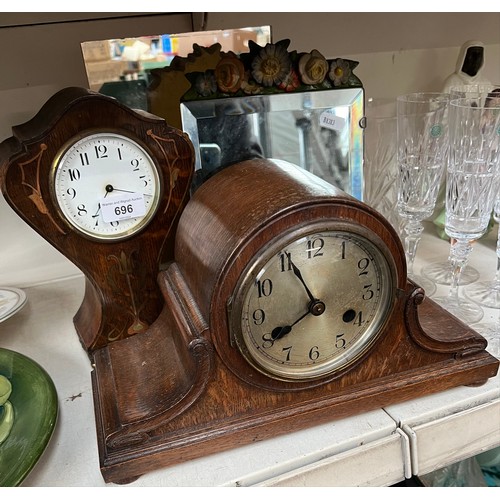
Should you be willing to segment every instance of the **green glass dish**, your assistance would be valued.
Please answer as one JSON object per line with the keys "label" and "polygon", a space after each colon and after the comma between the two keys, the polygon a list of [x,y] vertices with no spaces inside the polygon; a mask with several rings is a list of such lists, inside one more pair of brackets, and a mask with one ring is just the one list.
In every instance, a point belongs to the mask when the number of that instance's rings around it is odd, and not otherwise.
{"label": "green glass dish", "polygon": [[14,423],[8,437],[0,446],[0,487],[19,486],[37,462],[48,444],[52,435],[57,421],[58,407],[57,393],[52,380],[45,370],[33,360],[19,353],[6,349],[0,348],[0,374],[8,378],[12,385],[12,391],[9,400],[14,408]]}

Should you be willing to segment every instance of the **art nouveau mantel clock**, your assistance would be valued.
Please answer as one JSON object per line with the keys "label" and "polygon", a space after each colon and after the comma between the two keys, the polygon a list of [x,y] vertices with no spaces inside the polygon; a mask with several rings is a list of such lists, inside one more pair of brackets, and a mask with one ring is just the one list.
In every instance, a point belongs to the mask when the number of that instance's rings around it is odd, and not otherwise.
{"label": "art nouveau mantel clock", "polygon": [[83,271],[86,277],[85,298],[74,322],[83,346],[90,351],[147,329],[159,314],[164,300],[154,283],[161,263],[171,260],[173,248],[167,236],[175,233],[175,224],[186,200],[191,178],[192,162],[192,146],[186,136],[153,115],[131,111],[113,99],[79,88],[67,88],[54,95],[31,121],[13,128],[14,135],[0,145],[2,164],[1,186],[6,200],[24,220]]}
{"label": "art nouveau mantel clock", "polygon": [[[6,199],[21,217],[83,270],[87,278],[87,293],[74,324],[93,362],[92,378],[101,470],[106,481],[127,482],[151,470],[383,406],[464,384],[480,384],[497,373],[498,361],[485,351],[487,341],[424,296],[424,291],[407,279],[404,252],[393,228],[378,212],[311,174],[282,161],[255,159],[232,165],[207,180],[186,204],[186,196],[193,167],[193,152],[186,137],[159,120],[130,111],[109,98],[71,88],[51,98],[33,120],[14,129],[14,136],[1,145],[1,186]],[[147,316],[139,304],[154,304]],[[135,304],[136,316],[128,314],[130,303]]]}

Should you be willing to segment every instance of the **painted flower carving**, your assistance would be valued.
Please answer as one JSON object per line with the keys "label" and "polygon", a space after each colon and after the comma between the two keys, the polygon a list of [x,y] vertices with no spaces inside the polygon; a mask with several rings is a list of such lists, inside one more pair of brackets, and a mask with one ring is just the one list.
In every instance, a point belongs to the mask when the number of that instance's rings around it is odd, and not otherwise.
{"label": "painted flower carving", "polygon": [[307,54],[303,54],[299,60],[298,67],[300,77],[303,83],[307,85],[313,85],[322,83],[324,80],[328,71],[328,63],[324,56],[318,50],[313,50]]}
{"label": "painted flower carving", "polygon": [[342,84],[347,84],[348,80],[351,75],[351,71],[350,66],[348,62],[340,58],[333,60],[330,66],[329,77],[332,82],[334,86],[339,86]]}
{"label": "painted flower carving", "polygon": [[199,75],[196,80],[195,85],[196,90],[198,94],[204,97],[207,97],[215,93],[217,89],[217,86],[215,76],[213,72],[206,72]]}
{"label": "painted flower carving", "polygon": [[222,92],[229,93],[234,93],[238,91],[242,84],[245,73],[244,65],[237,57],[235,54],[230,53],[222,58],[217,65],[215,69],[215,77],[218,87]]}
{"label": "painted flower carving", "polygon": [[316,49],[307,52],[287,51],[291,40],[285,39],[274,43],[260,45],[252,40],[248,41],[249,52],[238,54],[231,51],[221,52],[218,45],[216,56],[204,72],[195,71],[184,73],[191,85],[189,89],[181,98],[186,102],[200,99],[248,95],[266,95],[286,92],[290,93],[326,89],[348,87],[362,87],[362,83],[353,72],[359,62],[343,58],[327,59]]}
{"label": "painted flower carving", "polygon": [[257,83],[261,84],[266,87],[270,87],[281,83],[286,78],[290,71],[291,67],[291,61],[288,52],[283,46],[276,44],[267,44],[252,61],[252,75]]}
{"label": "painted flower carving", "polygon": [[289,73],[282,81],[282,82],[278,84],[278,88],[279,88],[286,91],[287,92],[291,92],[295,90],[300,84],[299,78],[296,72],[292,69]]}
{"label": "painted flower carving", "polygon": [[249,79],[247,79],[242,82],[241,87],[241,88],[245,94],[250,95],[256,95],[262,93],[263,89],[263,87],[259,85],[254,81]]}

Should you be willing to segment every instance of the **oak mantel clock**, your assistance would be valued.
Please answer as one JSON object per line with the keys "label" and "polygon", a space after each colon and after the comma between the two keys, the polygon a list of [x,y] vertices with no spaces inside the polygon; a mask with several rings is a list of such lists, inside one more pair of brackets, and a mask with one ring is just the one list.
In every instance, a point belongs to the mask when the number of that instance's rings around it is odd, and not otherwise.
{"label": "oak mantel clock", "polygon": [[[198,457],[456,386],[482,383],[497,373],[499,361],[486,352],[486,340],[425,297],[424,291],[407,279],[404,251],[392,226],[375,210],[292,164],[255,158],[226,168],[205,182],[187,202],[194,156],[187,138],[154,117],[137,114],[102,96],[70,88],[49,101],[33,121],[14,129],[14,137],[2,143],[2,191],[15,211],[85,272],[90,289],[74,322],[93,363],[92,379],[101,470],[106,481],[126,482],[152,470]],[[132,315],[126,331],[113,310],[127,311],[133,281],[141,286],[133,293],[133,304],[154,303],[149,315]],[[119,327],[112,333],[107,311]]]}

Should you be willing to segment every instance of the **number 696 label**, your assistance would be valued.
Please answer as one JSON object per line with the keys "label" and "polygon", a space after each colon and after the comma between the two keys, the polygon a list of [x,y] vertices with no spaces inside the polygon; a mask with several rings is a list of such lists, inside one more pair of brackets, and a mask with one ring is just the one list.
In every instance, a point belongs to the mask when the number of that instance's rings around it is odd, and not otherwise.
{"label": "number 696 label", "polygon": [[146,212],[144,198],[141,193],[131,193],[125,196],[118,196],[102,198],[100,201],[101,211],[104,222],[109,223],[121,220],[129,219],[144,216]]}

